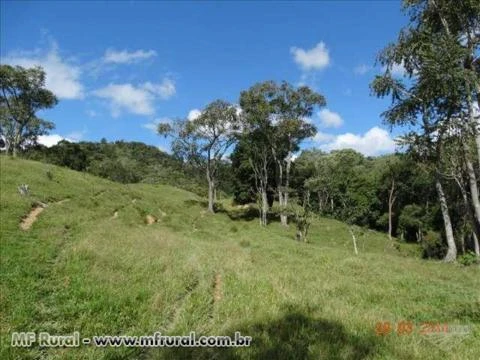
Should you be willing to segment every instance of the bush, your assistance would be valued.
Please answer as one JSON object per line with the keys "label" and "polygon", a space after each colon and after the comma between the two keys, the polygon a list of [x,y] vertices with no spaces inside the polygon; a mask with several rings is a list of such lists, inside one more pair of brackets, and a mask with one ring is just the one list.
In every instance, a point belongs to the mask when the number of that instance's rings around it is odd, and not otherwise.
{"label": "bush", "polygon": [[474,265],[475,264],[479,264],[480,262],[478,258],[473,251],[468,251],[468,252],[458,257],[458,262],[463,265],[466,266]]}
{"label": "bush", "polygon": [[447,251],[447,247],[440,234],[436,232],[432,231],[427,231],[423,237],[421,243],[423,250],[423,255],[422,253],[423,258],[435,258],[440,259],[444,257]]}

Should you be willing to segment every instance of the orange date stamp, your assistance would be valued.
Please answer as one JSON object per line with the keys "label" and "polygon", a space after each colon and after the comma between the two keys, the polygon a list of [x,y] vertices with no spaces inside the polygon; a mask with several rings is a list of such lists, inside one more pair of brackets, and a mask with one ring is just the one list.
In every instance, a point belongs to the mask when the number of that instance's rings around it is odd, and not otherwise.
{"label": "orange date stamp", "polygon": [[471,328],[467,325],[454,325],[446,323],[432,321],[416,323],[406,320],[402,320],[395,323],[387,321],[380,321],[375,324],[375,332],[377,336],[386,336],[392,334],[396,334],[401,336],[415,334],[425,335],[440,334],[448,334],[457,333],[468,334]]}

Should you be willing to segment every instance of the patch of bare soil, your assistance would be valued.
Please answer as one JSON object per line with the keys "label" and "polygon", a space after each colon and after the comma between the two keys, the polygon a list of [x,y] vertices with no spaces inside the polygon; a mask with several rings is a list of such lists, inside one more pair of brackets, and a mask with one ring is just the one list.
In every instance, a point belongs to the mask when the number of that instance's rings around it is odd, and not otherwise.
{"label": "patch of bare soil", "polygon": [[39,204],[34,207],[27,216],[23,218],[20,224],[20,228],[25,231],[29,229],[36,220],[40,213],[45,209],[46,205],[47,204]]}
{"label": "patch of bare soil", "polygon": [[70,198],[67,198],[60,200],[56,202],[55,203],[55,204],[59,204],[59,205],[69,201],[71,200]]}
{"label": "patch of bare soil", "polygon": [[157,218],[152,215],[148,214],[145,219],[146,224],[149,225],[153,224],[153,223],[157,222]]}
{"label": "patch of bare soil", "polygon": [[222,298],[222,278],[220,274],[217,274],[215,275],[214,284],[213,299],[215,303],[221,300]]}

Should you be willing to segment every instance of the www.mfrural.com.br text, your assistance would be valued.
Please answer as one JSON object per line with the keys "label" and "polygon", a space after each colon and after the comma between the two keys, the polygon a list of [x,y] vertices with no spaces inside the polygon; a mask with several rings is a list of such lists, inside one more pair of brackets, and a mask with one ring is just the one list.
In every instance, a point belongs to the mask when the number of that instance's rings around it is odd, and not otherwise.
{"label": "www.mfrural.com.br text", "polygon": [[151,335],[136,336],[122,335],[117,335],[113,336],[109,335],[100,336],[82,337],[78,331],[68,335],[53,335],[47,332],[13,332],[11,340],[11,346],[16,347],[30,347],[34,346],[47,347],[79,347],[83,345],[92,345],[98,347],[247,347],[251,345],[252,339],[250,336],[244,336],[239,332],[235,332],[234,336],[199,336],[193,331],[189,335],[175,336],[164,335],[160,332],[156,332]]}

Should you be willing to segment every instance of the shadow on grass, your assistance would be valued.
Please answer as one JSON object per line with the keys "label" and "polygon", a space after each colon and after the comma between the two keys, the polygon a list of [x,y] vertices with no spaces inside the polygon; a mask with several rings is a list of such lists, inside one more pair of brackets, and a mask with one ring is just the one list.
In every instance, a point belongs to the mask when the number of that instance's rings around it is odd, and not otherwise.
{"label": "shadow on grass", "polygon": [[242,336],[252,336],[252,343],[250,347],[235,348],[231,347],[217,348],[172,348],[156,349],[149,354],[149,358],[175,359],[327,359],[362,360],[376,351],[376,342],[374,337],[361,337],[348,332],[341,323],[320,319],[316,319],[299,312],[292,311],[287,313],[282,317],[272,321],[252,324],[230,330],[227,334],[233,338],[235,332],[239,331]]}
{"label": "shadow on grass", "polygon": [[205,208],[209,207],[208,206],[208,201],[206,200],[202,200],[191,199],[183,201],[185,202],[183,203],[188,206],[199,206]]}
{"label": "shadow on grass", "polygon": [[[238,206],[234,208],[230,209],[225,208],[220,204],[216,204],[215,211],[218,213],[222,213],[227,215],[231,220],[236,221],[240,220],[247,221],[258,220],[260,215],[257,206]],[[267,219],[268,223],[277,222],[281,221],[279,215],[272,212],[267,213]]]}
{"label": "shadow on grass", "polygon": [[[215,202],[214,207],[215,213],[220,213],[225,214],[232,220],[240,220],[250,221],[259,218],[259,212],[256,207],[248,206],[244,207],[240,206],[230,209],[225,208],[221,202]],[[206,209],[208,206],[208,200],[202,200],[190,199],[184,201],[184,204],[188,206],[199,206]]]}

